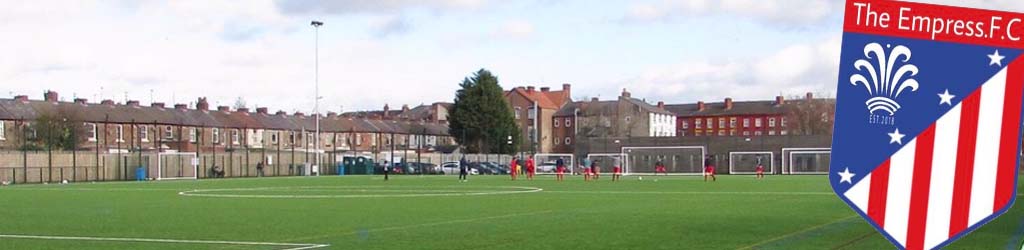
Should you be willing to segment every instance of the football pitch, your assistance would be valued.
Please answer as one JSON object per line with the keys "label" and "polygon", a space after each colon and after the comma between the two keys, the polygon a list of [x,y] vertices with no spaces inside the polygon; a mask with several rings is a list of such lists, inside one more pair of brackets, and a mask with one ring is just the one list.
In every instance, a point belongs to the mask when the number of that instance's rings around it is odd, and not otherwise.
{"label": "football pitch", "polygon": [[[758,182],[751,176],[719,176],[718,182],[703,182],[700,176],[623,177],[621,182],[611,182],[608,175],[595,182],[584,182],[580,176],[568,176],[565,182],[556,182],[553,176],[539,176],[534,180],[509,181],[507,176],[471,176],[467,183],[456,182],[456,176],[394,176],[386,183],[381,176],[332,176],[328,177],[260,178],[148,182],[92,183],[8,186],[0,188],[0,249],[454,249],[893,249],[892,245],[832,193],[825,176],[770,176]],[[1024,227],[1024,210],[1017,206],[985,227],[950,245],[946,249],[1020,249]]]}

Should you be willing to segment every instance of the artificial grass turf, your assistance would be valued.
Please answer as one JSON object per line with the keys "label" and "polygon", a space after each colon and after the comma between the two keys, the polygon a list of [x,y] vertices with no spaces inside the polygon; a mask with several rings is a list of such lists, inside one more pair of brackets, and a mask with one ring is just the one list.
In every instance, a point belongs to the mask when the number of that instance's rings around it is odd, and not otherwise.
{"label": "artificial grass turf", "polygon": [[[378,176],[222,179],[214,180],[116,183],[81,183],[65,185],[25,185],[0,188],[0,234],[301,243],[330,244],[323,249],[794,249],[887,249],[893,246],[830,192],[826,176],[771,176],[759,181],[750,176],[719,176],[718,182],[703,182],[701,177],[693,176],[624,177],[619,183],[606,176],[595,182],[583,182],[581,177],[568,176],[566,182],[556,182],[553,176],[539,176],[534,181],[510,181],[504,176],[472,176],[469,182],[458,183],[455,176],[398,176],[386,182]],[[291,246],[258,246],[221,244],[124,242],[45,239],[13,239],[0,237],[0,249],[192,249],[287,249]],[[1020,248],[1022,209],[1016,208],[979,230],[951,245],[946,249],[991,249]],[[178,194],[196,190],[201,194],[252,195],[258,197],[195,197]]]}

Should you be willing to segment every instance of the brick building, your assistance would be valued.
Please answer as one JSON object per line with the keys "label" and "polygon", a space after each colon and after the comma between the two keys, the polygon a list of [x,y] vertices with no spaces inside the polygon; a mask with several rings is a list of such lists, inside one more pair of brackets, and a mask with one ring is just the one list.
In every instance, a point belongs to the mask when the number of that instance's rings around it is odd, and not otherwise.
{"label": "brick building", "polygon": [[676,135],[675,120],[675,115],[666,109],[663,102],[653,105],[632,97],[628,91],[624,90],[616,100],[600,101],[597,97],[587,101],[572,102],[565,105],[550,118],[553,125],[552,140],[553,148],[551,152],[562,153],[573,153],[575,143],[580,139],[614,137],[671,137]]}
{"label": "brick building", "polygon": [[514,118],[521,131],[524,140],[520,151],[546,153],[551,152],[554,146],[552,133],[554,127],[552,117],[562,107],[571,102],[571,84],[562,84],[562,90],[555,91],[547,87],[536,88],[532,86],[526,87],[517,87],[505,92],[505,98],[511,106],[514,113]]}
{"label": "brick building", "polygon": [[[123,152],[142,151],[221,152],[237,149],[269,149],[314,152],[315,117],[298,112],[291,114],[280,111],[271,114],[266,107],[258,107],[254,113],[246,108],[232,110],[224,105],[211,110],[206,98],[199,98],[193,109],[182,103],[167,108],[164,103],[153,103],[146,107],[133,99],[121,104],[106,99],[98,103],[89,103],[86,99],[78,98],[71,102],[59,101],[57,92],[47,91],[43,100],[32,100],[23,95],[10,99],[0,99],[0,150],[12,150],[22,148],[41,139],[32,125],[36,119],[48,115],[82,124],[82,135],[77,149],[110,152]],[[447,134],[447,123],[421,120],[387,120],[367,118],[343,117],[331,112],[321,118],[320,149],[324,152],[358,151],[367,152],[376,152],[390,149],[393,145],[400,149],[421,149],[441,145],[449,145],[455,142]]]}
{"label": "brick building", "polygon": [[[725,98],[723,102],[706,103],[702,101],[692,104],[666,105],[666,108],[677,115],[676,124],[676,135],[681,137],[698,136],[740,136],[787,135],[793,133],[791,121],[792,112],[796,106],[816,101],[825,102],[833,101],[830,99],[815,99],[811,93],[807,93],[803,100],[792,100],[788,101],[782,96],[778,96],[772,101],[734,101],[730,98]],[[824,114],[825,117],[831,117]]]}

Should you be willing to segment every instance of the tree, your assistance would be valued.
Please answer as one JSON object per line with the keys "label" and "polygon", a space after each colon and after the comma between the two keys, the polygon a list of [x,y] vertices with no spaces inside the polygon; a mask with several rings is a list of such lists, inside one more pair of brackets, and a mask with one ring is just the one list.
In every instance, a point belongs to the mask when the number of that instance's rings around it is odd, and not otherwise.
{"label": "tree", "polygon": [[36,136],[30,139],[37,147],[33,147],[40,149],[48,148],[59,150],[74,150],[78,148],[80,137],[86,133],[84,125],[63,111],[59,111],[54,113],[45,113],[38,117],[35,122],[29,126],[29,131]]}
{"label": "tree", "polygon": [[233,108],[236,110],[247,107],[247,103],[246,102],[242,97],[238,97],[235,101]]}
{"label": "tree", "polygon": [[[513,154],[522,142],[521,133],[516,124],[511,107],[504,98],[503,89],[499,84],[497,77],[485,69],[481,69],[469,77],[465,78],[462,82],[454,100],[454,104],[448,116],[449,124],[449,134],[470,153],[496,153]],[[513,145],[508,145],[508,139],[511,135]]]}
{"label": "tree", "polygon": [[786,116],[787,122],[786,126],[793,134],[806,135],[831,135],[833,131],[834,118],[835,112],[835,100],[831,98],[805,99],[800,99],[800,97],[791,97],[791,101],[786,102]]}

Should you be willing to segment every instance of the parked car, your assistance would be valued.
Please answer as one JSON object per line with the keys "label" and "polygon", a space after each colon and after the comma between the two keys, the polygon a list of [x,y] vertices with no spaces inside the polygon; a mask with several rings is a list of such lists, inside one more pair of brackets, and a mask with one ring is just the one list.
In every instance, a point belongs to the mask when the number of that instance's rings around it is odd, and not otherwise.
{"label": "parked car", "polygon": [[[459,174],[459,162],[446,162],[441,165],[441,171],[445,174],[451,174],[455,175]],[[471,167],[470,166],[469,173],[469,174],[474,175],[480,174],[478,170]]]}
{"label": "parked car", "polygon": [[555,163],[556,162],[545,162],[537,166],[536,171],[539,173],[554,173],[557,167]]}
{"label": "parked car", "polygon": [[491,174],[508,174],[509,172],[507,168],[503,168],[500,164],[493,162],[481,162],[482,165],[487,167],[487,168],[491,169]]}
{"label": "parked car", "polygon": [[408,164],[410,168],[411,168],[416,172],[414,173],[420,174],[422,170],[422,174],[440,174],[440,169],[437,165],[429,163],[414,162],[410,162],[406,164]]}

